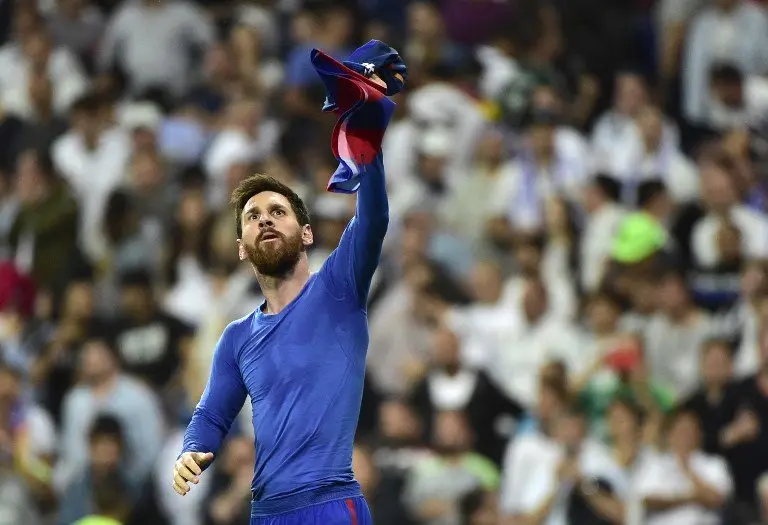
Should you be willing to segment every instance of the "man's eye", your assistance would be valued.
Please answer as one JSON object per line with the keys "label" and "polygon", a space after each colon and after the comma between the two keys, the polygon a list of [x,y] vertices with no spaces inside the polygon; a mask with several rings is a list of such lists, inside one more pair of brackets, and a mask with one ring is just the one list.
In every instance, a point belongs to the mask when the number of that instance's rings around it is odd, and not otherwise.
{"label": "man's eye", "polygon": [[280,216],[284,215],[285,212],[282,210],[278,210],[280,209],[276,210],[275,210],[274,214],[278,216]]}

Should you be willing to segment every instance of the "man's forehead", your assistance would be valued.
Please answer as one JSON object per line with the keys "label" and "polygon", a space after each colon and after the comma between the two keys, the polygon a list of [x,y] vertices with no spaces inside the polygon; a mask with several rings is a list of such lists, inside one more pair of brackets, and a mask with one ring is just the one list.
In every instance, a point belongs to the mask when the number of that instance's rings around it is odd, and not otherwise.
{"label": "man's forehead", "polygon": [[286,207],[290,207],[290,204],[287,198],[281,194],[271,191],[265,191],[252,196],[246,203],[243,210],[246,211],[255,208],[261,209],[273,205],[280,205]]}

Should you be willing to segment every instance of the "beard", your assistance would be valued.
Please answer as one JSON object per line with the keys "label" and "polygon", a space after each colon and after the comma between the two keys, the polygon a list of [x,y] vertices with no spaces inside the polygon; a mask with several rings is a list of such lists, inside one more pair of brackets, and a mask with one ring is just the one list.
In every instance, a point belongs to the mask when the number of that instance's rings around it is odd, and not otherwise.
{"label": "beard", "polygon": [[[295,267],[304,249],[300,232],[288,237],[276,231],[272,230],[263,233],[258,237],[253,245],[244,244],[248,259],[259,274],[269,277],[286,277]],[[263,243],[261,241],[265,233],[272,233],[279,237],[278,241]]]}

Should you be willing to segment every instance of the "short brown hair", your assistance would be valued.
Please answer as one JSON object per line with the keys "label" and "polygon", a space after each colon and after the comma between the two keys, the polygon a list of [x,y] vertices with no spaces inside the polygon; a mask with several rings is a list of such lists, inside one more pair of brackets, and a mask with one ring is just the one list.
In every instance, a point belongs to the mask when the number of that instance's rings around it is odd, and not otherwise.
{"label": "short brown hair", "polygon": [[297,217],[298,221],[302,226],[310,223],[310,217],[308,209],[302,200],[290,187],[273,177],[260,174],[256,174],[242,181],[235,189],[232,193],[230,204],[235,210],[236,228],[238,240],[242,235],[242,226],[241,217],[245,206],[249,199],[260,193],[270,191],[284,196],[289,202],[293,211]]}

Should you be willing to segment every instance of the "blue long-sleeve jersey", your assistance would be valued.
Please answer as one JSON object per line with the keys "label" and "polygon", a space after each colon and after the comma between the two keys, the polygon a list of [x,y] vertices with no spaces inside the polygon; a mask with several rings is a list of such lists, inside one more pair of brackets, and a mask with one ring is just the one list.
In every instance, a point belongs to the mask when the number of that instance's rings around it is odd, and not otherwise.
{"label": "blue long-sleeve jersey", "polygon": [[183,451],[218,453],[221,444],[249,394],[252,403],[256,453],[256,462],[252,485],[255,515],[277,514],[322,501],[356,496],[361,493],[351,468],[354,437],[358,419],[363,388],[366,353],[369,340],[366,306],[371,280],[380,258],[382,244],[388,225],[388,208],[382,159],[380,154],[375,162],[367,167],[361,178],[355,215],[348,225],[337,248],[328,258],[318,273],[312,275],[296,299],[280,312],[272,315],[264,314],[261,308],[244,318],[231,323],[224,331],[215,350],[209,381],[185,434]]}

